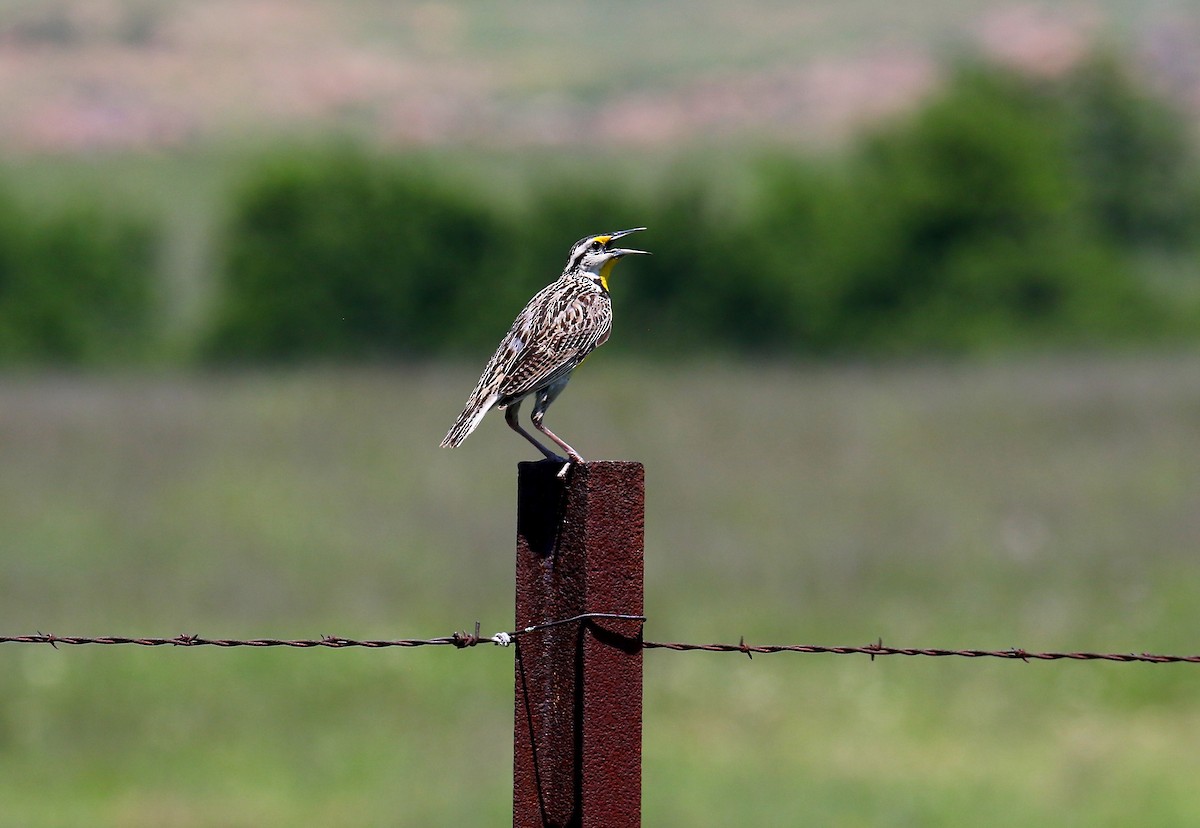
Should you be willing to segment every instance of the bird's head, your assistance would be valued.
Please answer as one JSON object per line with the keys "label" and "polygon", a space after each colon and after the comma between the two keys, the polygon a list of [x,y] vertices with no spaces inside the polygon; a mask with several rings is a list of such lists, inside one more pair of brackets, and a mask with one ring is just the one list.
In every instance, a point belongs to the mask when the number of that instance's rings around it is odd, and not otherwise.
{"label": "bird's head", "polygon": [[608,290],[608,277],[617,261],[628,255],[650,255],[646,251],[616,247],[612,244],[619,239],[647,228],[640,227],[626,230],[585,237],[574,244],[569,255],[564,274],[579,274],[591,278],[606,291]]}

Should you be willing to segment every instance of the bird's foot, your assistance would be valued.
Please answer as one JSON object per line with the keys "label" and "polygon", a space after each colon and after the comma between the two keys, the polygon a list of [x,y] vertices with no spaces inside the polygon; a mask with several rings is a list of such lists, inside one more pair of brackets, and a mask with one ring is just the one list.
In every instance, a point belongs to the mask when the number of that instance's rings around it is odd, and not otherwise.
{"label": "bird's foot", "polygon": [[569,459],[560,459],[563,464],[557,476],[561,479],[565,479],[569,469],[572,464],[582,464],[586,461],[579,455],[573,451],[569,453]]}

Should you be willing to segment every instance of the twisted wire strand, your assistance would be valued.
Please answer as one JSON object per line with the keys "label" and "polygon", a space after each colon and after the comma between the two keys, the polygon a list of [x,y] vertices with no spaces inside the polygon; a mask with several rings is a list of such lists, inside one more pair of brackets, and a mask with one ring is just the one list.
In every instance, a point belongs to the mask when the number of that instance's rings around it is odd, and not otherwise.
{"label": "twisted wire strand", "polygon": [[[47,644],[51,646],[112,645],[236,648],[240,647],[313,649],[318,648],[338,649],[357,648],[375,649],[450,646],[463,650],[483,644],[508,646],[527,636],[566,624],[610,620],[646,622],[645,616],[610,612],[589,612],[485,636],[480,634],[480,623],[476,622],[472,632],[456,631],[450,635],[432,638],[374,639],[356,639],[327,635],[314,639],[257,638],[251,639],[205,638],[195,634],[183,634],[171,637],[89,636],[66,636],[40,632],[30,635],[0,636],[0,644]],[[878,656],[990,658],[1025,661],[1095,661],[1162,664],[1175,663],[1200,664],[1200,655],[1178,655],[1151,653],[1076,652],[1038,652],[1015,647],[1001,650],[886,647],[882,641],[860,646],[830,646],[806,644],[748,645],[743,637],[737,644],[642,641],[643,649],[683,652],[738,653],[748,656],[783,653],[846,655],[867,655],[872,661]]]}

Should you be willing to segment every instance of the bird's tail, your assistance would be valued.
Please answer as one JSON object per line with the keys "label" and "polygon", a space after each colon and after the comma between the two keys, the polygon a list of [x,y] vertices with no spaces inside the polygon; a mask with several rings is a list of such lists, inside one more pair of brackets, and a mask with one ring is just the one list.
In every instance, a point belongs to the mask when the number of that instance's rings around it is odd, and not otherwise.
{"label": "bird's tail", "polygon": [[494,394],[482,399],[476,399],[475,394],[468,400],[464,409],[441,442],[441,447],[458,447],[471,434],[498,399],[498,395]]}

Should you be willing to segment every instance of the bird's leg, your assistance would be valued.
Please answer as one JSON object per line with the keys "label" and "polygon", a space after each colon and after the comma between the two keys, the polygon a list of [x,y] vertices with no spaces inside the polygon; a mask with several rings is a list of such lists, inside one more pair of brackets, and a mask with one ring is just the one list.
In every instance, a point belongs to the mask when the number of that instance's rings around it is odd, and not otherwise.
{"label": "bird's leg", "polygon": [[[543,425],[543,421],[547,408],[557,394],[552,392],[548,389],[538,393],[534,409],[531,415],[531,421],[536,428],[547,436],[565,451],[571,462],[583,464],[585,460],[570,445],[556,435],[549,429]],[[564,476],[569,465],[566,461],[559,473],[560,478]],[[557,390],[562,390],[560,386]]]}
{"label": "bird's leg", "polygon": [[584,459],[567,443],[552,432],[549,428],[545,427],[542,421],[545,412],[532,414],[531,420],[536,428],[547,436],[560,447],[564,450],[571,461],[577,463],[585,463]]}
{"label": "bird's leg", "polygon": [[524,429],[519,423],[517,417],[522,400],[517,400],[505,408],[505,419],[508,425],[531,443],[548,459],[566,463],[563,458],[555,454],[544,446]]}

